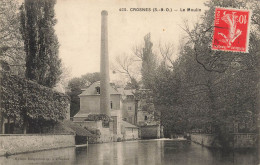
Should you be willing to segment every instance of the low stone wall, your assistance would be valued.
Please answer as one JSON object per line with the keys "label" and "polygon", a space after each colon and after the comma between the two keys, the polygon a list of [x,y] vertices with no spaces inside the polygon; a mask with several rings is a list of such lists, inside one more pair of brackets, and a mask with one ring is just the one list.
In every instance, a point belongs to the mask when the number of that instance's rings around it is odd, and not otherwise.
{"label": "low stone wall", "polygon": [[[217,145],[216,146],[216,142],[214,142],[214,138],[215,139],[213,134],[191,134],[191,141],[195,142],[196,143],[200,144],[207,147],[221,147]],[[215,145],[215,146],[213,145],[214,143]]]}
{"label": "low stone wall", "polygon": [[[250,133],[235,133],[237,134],[232,134],[233,136],[233,141],[230,141],[229,143],[229,147],[232,148],[236,149],[245,148],[253,148],[257,147],[256,142],[257,142],[257,138],[256,134]],[[217,148],[221,147],[220,143],[217,140],[213,134],[191,134],[191,141],[202,145],[208,147],[217,147]]]}
{"label": "low stone wall", "polygon": [[125,128],[125,132],[123,138],[123,140],[135,140],[139,138],[138,135],[138,130],[139,132],[138,128]]}
{"label": "low stone wall", "polygon": [[69,134],[61,134],[57,135],[49,134],[51,135],[45,134],[4,134],[0,135],[0,156],[2,156],[6,154],[15,154],[20,153],[37,151],[42,150],[58,148],[75,146],[75,135]]}
{"label": "low stone wall", "polygon": [[247,133],[249,134],[237,133],[239,134],[234,134],[234,148],[253,148],[257,147],[257,135],[255,134],[250,133],[252,134]]}
{"label": "low stone wall", "polygon": [[98,143],[112,142],[116,140],[113,140],[117,138],[115,136],[114,138],[113,131],[110,130],[110,128],[107,128],[101,127],[100,130],[101,134],[99,138],[97,140]]}

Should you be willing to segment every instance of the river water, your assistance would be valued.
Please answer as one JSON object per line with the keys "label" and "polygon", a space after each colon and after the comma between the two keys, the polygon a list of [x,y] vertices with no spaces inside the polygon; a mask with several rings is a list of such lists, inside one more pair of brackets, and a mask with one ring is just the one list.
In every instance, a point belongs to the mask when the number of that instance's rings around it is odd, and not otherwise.
{"label": "river water", "polygon": [[33,164],[74,165],[72,164],[81,165],[158,165],[162,164],[169,165],[258,165],[258,158],[256,150],[248,150],[232,152],[227,153],[223,151],[209,149],[197,144],[186,141],[170,140],[141,140],[137,141],[120,142],[97,144],[91,144],[87,147],[79,148],[67,148],[43,151],[31,153],[14,155],[7,157],[0,157],[0,165],[22,165]]}

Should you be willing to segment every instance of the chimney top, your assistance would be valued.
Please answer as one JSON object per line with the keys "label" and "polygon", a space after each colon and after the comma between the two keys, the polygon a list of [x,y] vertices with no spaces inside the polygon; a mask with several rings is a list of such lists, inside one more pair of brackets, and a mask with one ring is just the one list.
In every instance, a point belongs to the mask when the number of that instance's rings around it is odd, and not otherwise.
{"label": "chimney top", "polygon": [[109,13],[105,10],[102,10],[101,15],[104,16],[104,15],[107,16],[108,14]]}

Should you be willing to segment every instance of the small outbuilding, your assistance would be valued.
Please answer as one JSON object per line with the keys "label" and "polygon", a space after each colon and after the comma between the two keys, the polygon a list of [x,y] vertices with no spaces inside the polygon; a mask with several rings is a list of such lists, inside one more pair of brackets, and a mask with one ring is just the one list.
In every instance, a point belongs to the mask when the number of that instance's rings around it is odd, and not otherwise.
{"label": "small outbuilding", "polygon": [[77,124],[72,122],[73,121],[64,121],[62,124],[68,128],[74,131],[75,135],[75,139],[76,145],[83,144],[87,144],[88,142],[94,140],[92,139],[96,137],[96,135],[89,132],[89,131]]}
{"label": "small outbuilding", "polygon": [[139,128],[136,126],[125,121],[122,121],[122,128],[123,140],[132,140],[139,139],[138,132],[139,132]]}

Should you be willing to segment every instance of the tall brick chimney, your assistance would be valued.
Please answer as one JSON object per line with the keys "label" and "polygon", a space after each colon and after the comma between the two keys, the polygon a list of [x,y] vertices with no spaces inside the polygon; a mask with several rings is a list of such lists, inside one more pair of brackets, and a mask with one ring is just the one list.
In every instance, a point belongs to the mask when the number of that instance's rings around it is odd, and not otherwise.
{"label": "tall brick chimney", "polygon": [[103,10],[101,13],[101,43],[100,70],[101,77],[100,86],[100,110],[101,114],[105,114],[109,116],[110,116],[110,100],[109,85],[110,81],[109,74],[109,64],[108,45],[108,39],[107,20],[107,15],[108,15],[107,11]]}

